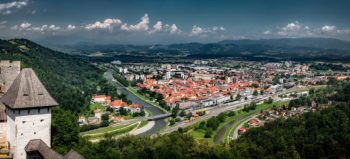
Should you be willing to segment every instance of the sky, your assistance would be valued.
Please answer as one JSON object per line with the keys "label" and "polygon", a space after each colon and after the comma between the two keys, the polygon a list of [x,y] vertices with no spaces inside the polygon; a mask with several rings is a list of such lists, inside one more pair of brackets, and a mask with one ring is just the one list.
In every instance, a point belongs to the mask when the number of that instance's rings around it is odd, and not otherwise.
{"label": "sky", "polygon": [[207,43],[230,39],[254,39],[315,37],[336,38],[350,41],[350,0],[344,0],[16,0],[0,0],[0,39],[25,38],[38,42],[52,44],[72,44],[82,42],[117,44],[161,44],[195,42]]}

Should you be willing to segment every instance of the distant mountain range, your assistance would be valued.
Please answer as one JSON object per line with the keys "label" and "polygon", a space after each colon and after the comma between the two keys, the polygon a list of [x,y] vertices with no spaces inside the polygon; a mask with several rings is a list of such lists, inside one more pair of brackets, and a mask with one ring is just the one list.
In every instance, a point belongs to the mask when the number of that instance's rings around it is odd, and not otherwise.
{"label": "distant mountain range", "polygon": [[250,40],[246,39],[240,40],[226,40],[215,43],[187,43],[163,45],[134,45],[112,44],[108,44],[102,45],[90,43],[79,43],[74,45],[64,46],[60,46],[61,51],[77,54],[82,54],[92,56],[94,55],[111,57],[116,56],[120,58],[125,55],[130,56],[140,56],[153,57],[173,56],[187,58],[213,58],[230,57],[257,60],[282,60],[286,59],[297,60],[321,60],[328,61],[326,60],[339,61],[350,61],[350,42],[337,39],[327,38],[286,38],[282,39],[268,39]]}
{"label": "distant mountain range", "polygon": [[280,47],[286,48],[291,47],[289,48],[296,47],[305,47],[309,48],[328,49],[350,49],[350,42],[337,39],[329,38],[285,38],[281,39],[270,39],[250,40],[225,40],[218,43],[222,44],[226,44],[247,45],[259,45],[263,46]]}

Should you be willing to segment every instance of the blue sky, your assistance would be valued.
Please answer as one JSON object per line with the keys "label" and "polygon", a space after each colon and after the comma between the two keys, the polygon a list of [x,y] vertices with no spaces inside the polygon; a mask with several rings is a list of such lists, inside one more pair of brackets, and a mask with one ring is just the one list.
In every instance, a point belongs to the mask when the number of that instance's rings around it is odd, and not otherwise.
{"label": "blue sky", "polygon": [[26,38],[43,43],[66,44],[80,42],[148,44],[157,43],[202,42],[214,42],[227,39],[237,39],[284,38],[307,37],[329,37],[350,40],[350,0],[344,0],[217,0],[112,0],[31,0],[0,0],[0,38]]}

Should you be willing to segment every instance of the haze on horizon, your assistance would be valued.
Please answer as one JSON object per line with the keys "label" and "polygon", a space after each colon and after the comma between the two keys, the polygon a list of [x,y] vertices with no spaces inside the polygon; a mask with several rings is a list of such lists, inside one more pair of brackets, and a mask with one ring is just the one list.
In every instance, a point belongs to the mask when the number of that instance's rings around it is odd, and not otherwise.
{"label": "haze on horizon", "polygon": [[119,1],[106,0],[94,1],[77,0],[73,1],[63,0],[2,0],[0,4],[0,39],[21,38],[27,38],[38,42],[50,44],[71,44],[79,42],[138,44],[199,42],[213,42],[229,39],[289,38],[310,37],[323,37],[350,40],[350,22],[348,18],[350,14],[350,1],[344,0],[299,0],[295,1],[283,0],[249,0],[245,1],[235,0],[167,0],[161,1],[153,0],[143,1],[139,0]]}

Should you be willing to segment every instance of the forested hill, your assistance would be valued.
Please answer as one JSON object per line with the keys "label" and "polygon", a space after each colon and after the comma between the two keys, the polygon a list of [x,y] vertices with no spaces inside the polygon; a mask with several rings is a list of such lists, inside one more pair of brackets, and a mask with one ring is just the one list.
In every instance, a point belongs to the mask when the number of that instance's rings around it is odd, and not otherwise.
{"label": "forested hill", "polygon": [[61,108],[78,112],[88,104],[91,94],[96,92],[96,87],[99,83],[103,83],[102,71],[96,67],[73,56],[51,50],[25,39],[15,39],[11,40],[0,40],[0,60],[20,60],[21,62],[22,68],[32,67],[42,82],[46,87],[50,93],[57,101],[60,105]]}

